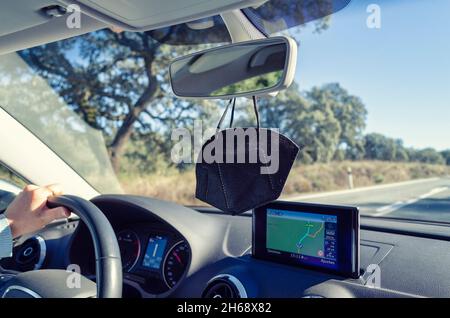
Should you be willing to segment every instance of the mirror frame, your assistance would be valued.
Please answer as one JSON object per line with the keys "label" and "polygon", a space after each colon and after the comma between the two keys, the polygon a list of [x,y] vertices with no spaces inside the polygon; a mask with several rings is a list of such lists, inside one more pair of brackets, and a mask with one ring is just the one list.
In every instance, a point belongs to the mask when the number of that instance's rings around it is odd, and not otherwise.
{"label": "mirror frame", "polygon": [[[297,61],[297,43],[292,38],[284,36],[273,37],[234,43],[213,48],[197,52],[174,59],[170,64],[169,69],[169,74],[171,89],[174,95],[179,98],[192,99],[211,99],[226,100],[241,97],[248,97],[265,95],[287,89],[293,82],[295,76]],[[172,67],[174,63],[197,55],[215,51],[247,44],[257,44],[261,43],[269,45],[278,43],[285,42],[287,50],[285,66],[283,75],[279,83],[273,87],[242,93],[219,96],[185,96],[177,93],[174,88],[172,78]]]}

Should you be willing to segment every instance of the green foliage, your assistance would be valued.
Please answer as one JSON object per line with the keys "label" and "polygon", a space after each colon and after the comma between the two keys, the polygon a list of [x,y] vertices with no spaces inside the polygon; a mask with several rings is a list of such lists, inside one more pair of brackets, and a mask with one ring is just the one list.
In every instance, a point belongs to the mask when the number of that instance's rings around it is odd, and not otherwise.
{"label": "green foliage", "polygon": [[419,150],[411,148],[405,148],[402,141],[398,139],[393,139],[377,133],[372,133],[365,136],[365,142],[364,146],[365,150],[365,158],[371,160],[398,161],[407,162],[407,161],[441,165],[443,164],[447,164],[446,157],[447,152],[438,153],[435,149],[429,148]]}
{"label": "green foliage", "polygon": [[394,139],[385,136],[381,134],[376,133],[372,133],[365,136],[364,140],[364,144],[365,158],[373,160],[396,161],[397,157],[397,152],[399,145]]}
{"label": "green foliage", "polygon": [[411,161],[415,161],[424,163],[435,164],[446,164],[446,161],[442,155],[434,149],[430,148],[429,148],[424,149],[415,151],[414,152],[411,157]]}
{"label": "green foliage", "polygon": [[315,87],[310,91],[301,94],[297,85],[293,84],[288,90],[281,92],[274,98],[261,100],[260,105],[262,124],[266,127],[277,128],[300,145],[304,147],[299,157],[300,161],[304,163],[321,162],[328,162],[333,159],[342,160],[349,158],[356,159],[362,157],[363,145],[363,133],[367,111],[359,98],[351,95],[336,82],[319,87]]}
{"label": "green foliage", "polygon": [[222,88],[211,93],[211,96],[221,96],[237,94],[241,93],[250,92],[271,88],[279,84],[283,74],[283,71],[275,71],[270,73],[256,76]]}
{"label": "green foliage", "polygon": [[375,184],[382,184],[384,180],[384,176],[381,174],[377,174],[373,176],[373,180]]}
{"label": "green foliage", "polygon": [[337,83],[332,83],[319,87],[314,87],[307,95],[309,99],[313,101],[317,108],[325,110],[331,110],[335,119],[339,122],[340,132],[338,143],[339,149],[345,149],[345,158],[350,159],[362,159],[363,142],[363,134],[366,124],[367,110],[359,97],[351,95]]}
{"label": "green foliage", "polygon": [[[113,139],[126,118],[136,108],[140,111],[134,114],[136,129],[144,130],[151,129],[161,121],[180,120],[188,116],[180,117],[179,112],[195,106],[175,99],[168,86],[168,65],[172,59],[199,47],[173,46],[169,49],[153,39],[145,33],[125,32],[118,34],[106,29],[78,37],[53,43],[23,51],[20,53],[30,66],[46,79],[55,91],[59,93],[66,103],[90,125],[96,129],[102,130],[104,134]],[[146,104],[141,106],[142,101]]]}
{"label": "green foliage", "polygon": [[442,157],[445,159],[446,165],[449,165],[450,167],[450,148],[449,150],[445,150],[441,152]]}

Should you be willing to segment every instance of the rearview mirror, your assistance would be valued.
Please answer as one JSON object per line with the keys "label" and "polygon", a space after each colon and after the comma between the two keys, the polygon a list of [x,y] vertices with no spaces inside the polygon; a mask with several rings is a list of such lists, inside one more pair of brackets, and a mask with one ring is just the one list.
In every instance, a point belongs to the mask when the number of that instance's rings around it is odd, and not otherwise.
{"label": "rearview mirror", "polygon": [[266,39],[237,43],[206,50],[176,59],[170,64],[170,76],[173,93],[177,96],[181,97],[211,99],[229,99],[237,97],[260,95],[282,90],[290,86],[294,78],[297,56],[297,46],[294,40],[286,37],[276,37]]}

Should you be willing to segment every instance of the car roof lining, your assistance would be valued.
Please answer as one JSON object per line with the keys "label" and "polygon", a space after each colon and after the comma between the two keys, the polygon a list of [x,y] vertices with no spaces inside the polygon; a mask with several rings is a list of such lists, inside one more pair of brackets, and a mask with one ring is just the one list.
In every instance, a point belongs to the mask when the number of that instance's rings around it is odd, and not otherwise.
{"label": "car roof lining", "polygon": [[122,28],[129,31],[146,31],[192,21],[216,15],[227,11],[259,5],[268,0],[168,0],[164,1],[156,0],[133,0],[121,1],[99,0],[58,0],[67,4],[75,4],[79,6],[83,12],[99,20],[111,25]]}
{"label": "car roof lining", "polygon": [[[215,15],[235,9],[246,7],[263,2],[263,0],[207,0],[189,0],[193,4],[198,3],[188,10],[174,10],[174,6],[187,0],[146,1],[142,0],[117,1],[111,5],[112,1],[94,0],[69,1],[65,0],[16,0],[2,3],[2,9],[0,13],[0,55],[76,36],[108,27],[117,27],[125,30],[136,31],[145,31],[186,22]],[[82,11],[80,28],[68,28],[66,23],[69,13],[61,17],[47,17],[40,9],[57,4],[64,6],[70,3],[79,4]],[[135,5],[127,14],[119,15],[120,10],[123,10],[125,3]],[[108,10],[99,11],[99,5],[107,6]],[[151,12],[147,15],[137,15],[137,12]],[[150,13],[156,11],[160,13],[156,16]],[[166,2],[166,10],[160,7]]]}
{"label": "car roof lining", "polygon": [[53,5],[58,2],[55,0],[36,0],[32,1],[24,0],[16,0],[14,1],[3,1],[1,10],[0,11],[0,36],[10,34],[37,26],[45,23],[49,21],[49,17],[45,16],[39,9]]}
{"label": "car roof lining", "polygon": [[76,29],[78,28],[70,29],[65,26],[66,22],[65,18],[56,18],[46,23],[37,25],[37,26],[9,34],[0,37],[0,55],[11,53],[25,49],[65,39],[73,37],[105,28],[107,26],[99,21],[87,16],[84,16],[82,28]]}

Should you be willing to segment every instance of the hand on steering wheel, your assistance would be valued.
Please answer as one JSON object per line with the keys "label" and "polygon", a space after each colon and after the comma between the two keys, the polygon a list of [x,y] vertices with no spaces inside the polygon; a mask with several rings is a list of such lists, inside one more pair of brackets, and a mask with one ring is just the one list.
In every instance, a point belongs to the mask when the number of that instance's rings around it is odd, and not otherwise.
{"label": "hand on steering wheel", "polygon": [[96,292],[95,289],[95,284],[82,276],[80,288],[74,288],[67,284],[67,277],[73,273],[62,270],[41,270],[18,274],[18,275],[8,281],[2,288],[0,292],[0,296],[4,298],[22,297],[49,298],[91,297],[95,296],[99,298],[120,298],[122,295],[122,266],[119,246],[113,229],[107,218],[94,204],[79,197],[67,195],[67,196],[52,197],[48,198],[47,206],[51,209],[62,207],[71,211],[80,217],[89,230],[94,244],[96,264]]}

